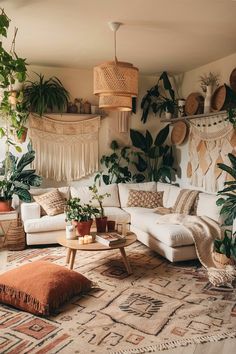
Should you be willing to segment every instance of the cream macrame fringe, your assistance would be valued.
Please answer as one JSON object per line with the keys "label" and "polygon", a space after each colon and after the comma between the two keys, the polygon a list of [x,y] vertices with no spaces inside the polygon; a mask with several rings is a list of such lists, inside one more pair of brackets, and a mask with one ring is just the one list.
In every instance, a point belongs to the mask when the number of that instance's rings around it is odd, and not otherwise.
{"label": "cream macrame fringe", "polygon": [[48,179],[52,179],[58,181],[68,181],[77,180],[97,171],[99,158],[98,153],[98,134],[99,122],[97,118],[88,121],[74,122],[53,121],[47,118],[42,118],[40,122],[38,118],[33,117],[30,121],[30,125],[29,134],[32,141],[33,147],[36,153],[36,157],[33,166],[36,170],[38,174]]}

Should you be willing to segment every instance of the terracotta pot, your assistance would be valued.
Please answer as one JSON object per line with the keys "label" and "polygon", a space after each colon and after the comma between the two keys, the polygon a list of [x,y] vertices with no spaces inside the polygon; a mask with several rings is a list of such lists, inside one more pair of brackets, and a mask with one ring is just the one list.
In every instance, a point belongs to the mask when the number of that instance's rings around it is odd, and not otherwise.
{"label": "terracotta pot", "polygon": [[228,265],[234,265],[234,261],[226,256],[226,255],[215,252],[213,252],[213,259],[215,264],[217,268],[224,268]]}
{"label": "terracotta pot", "polygon": [[11,203],[12,205],[12,200],[0,200],[0,212],[8,212],[12,210]]}
{"label": "terracotta pot", "polygon": [[90,234],[90,230],[92,225],[93,220],[92,219],[88,221],[82,221],[77,223],[77,228],[79,236],[82,236]]}
{"label": "terracotta pot", "polygon": [[26,140],[28,129],[29,128],[23,127],[22,128],[23,130],[21,135],[19,138],[16,133],[15,138],[15,140],[20,143],[24,143]]}
{"label": "terracotta pot", "polygon": [[96,222],[97,232],[106,232],[107,221],[107,217],[102,217],[104,218],[96,218]]}

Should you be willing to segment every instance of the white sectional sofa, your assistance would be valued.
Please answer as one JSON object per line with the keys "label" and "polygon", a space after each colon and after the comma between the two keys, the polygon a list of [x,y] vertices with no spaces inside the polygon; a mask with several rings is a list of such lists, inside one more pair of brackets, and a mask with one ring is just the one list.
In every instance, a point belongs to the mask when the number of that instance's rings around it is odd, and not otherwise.
{"label": "white sectional sofa", "polygon": [[[104,203],[105,214],[111,219],[117,222],[131,222],[130,228],[137,236],[138,240],[171,261],[180,261],[193,259],[197,258],[192,238],[188,229],[180,225],[166,224],[158,224],[157,221],[160,216],[154,209],[150,209],[138,207],[127,207],[129,189],[152,191],[163,191],[163,206],[168,208],[173,207],[177,198],[181,188],[173,185],[153,182],[133,184],[117,184],[101,187],[100,193],[110,193],[110,197],[105,198]],[[65,214],[53,216],[41,216],[40,207],[36,202],[31,203],[23,203],[21,206],[21,213],[28,245],[47,244],[56,243],[56,239],[60,236],[65,234]],[[220,222],[219,208],[216,205],[217,195],[200,192],[196,211],[196,215],[209,217],[216,221]],[[71,187],[65,187],[58,190],[65,195],[65,198],[74,197],[79,197],[83,203],[88,203],[91,198],[91,195],[88,187],[81,187],[77,188]],[[49,190],[32,190],[32,194],[41,194]]]}

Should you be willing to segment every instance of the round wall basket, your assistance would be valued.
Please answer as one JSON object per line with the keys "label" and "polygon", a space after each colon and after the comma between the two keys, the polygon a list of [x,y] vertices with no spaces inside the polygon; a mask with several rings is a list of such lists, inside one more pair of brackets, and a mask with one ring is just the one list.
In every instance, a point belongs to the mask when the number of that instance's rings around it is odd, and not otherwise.
{"label": "round wall basket", "polygon": [[171,140],[172,144],[177,145],[181,145],[184,141],[186,137],[188,132],[188,128],[185,122],[181,121],[177,122],[173,125],[173,126],[171,134]]}
{"label": "round wall basket", "polygon": [[192,115],[199,114],[203,113],[204,99],[199,93],[191,93],[187,98],[185,104],[185,113],[190,116]]}

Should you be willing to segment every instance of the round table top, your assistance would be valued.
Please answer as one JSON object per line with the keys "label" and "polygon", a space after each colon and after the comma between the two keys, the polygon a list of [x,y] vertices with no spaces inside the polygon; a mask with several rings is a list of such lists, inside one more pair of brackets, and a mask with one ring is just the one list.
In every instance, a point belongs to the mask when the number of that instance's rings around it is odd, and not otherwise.
{"label": "round table top", "polygon": [[68,240],[64,237],[63,236],[58,238],[57,241],[59,244],[67,248],[84,251],[103,251],[122,248],[126,247],[132,244],[137,240],[137,236],[133,233],[129,232],[126,236],[126,240],[124,243],[113,245],[115,246],[107,246],[95,241],[93,243],[85,244],[80,244],[78,243],[78,239],[74,240]]}

